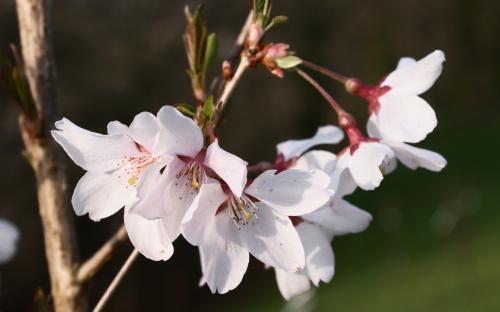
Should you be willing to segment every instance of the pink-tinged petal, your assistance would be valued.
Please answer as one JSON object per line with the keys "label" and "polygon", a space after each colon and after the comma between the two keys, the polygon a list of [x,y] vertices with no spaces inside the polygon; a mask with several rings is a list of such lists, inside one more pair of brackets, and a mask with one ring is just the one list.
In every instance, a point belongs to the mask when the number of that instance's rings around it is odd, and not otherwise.
{"label": "pink-tinged petal", "polygon": [[306,153],[299,157],[295,163],[293,167],[294,169],[311,170],[321,170],[330,175],[334,170],[336,166],[337,159],[336,155],[330,152],[319,150],[314,150]]}
{"label": "pink-tinged petal", "polygon": [[392,143],[388,143],[396,153],[396,157],[407,167],[414,170],[420,167],[424,168],[428,170],[438,172],[442,170],[447,164],[446,159],[438,153],[428,150],[414,147],[410,145],[402,143],[394,143],[390,142]]}
{"label": "pink-tinged petal", "polygon": [[380,166],[388,159],[395,157],[395,155],[391,148],[383,144],[375,142],[362,142],[350,158],[349,163],[349,169],[355,182],[357,183],[359,187],[365,190],[372,190],[379,186],[383,178],[383,175],[381,171]]}
{"label": "pink-tinged petal", "polygon": [[169,237],[167,229],[162,219],[153,220],[149,220],[138,215],[125,211],[124,218],[124,223],[130,240],[136,249],[147,258],[156,261],[167,260],[173,255],[173,250],[172,239]]}
{"label": "pink-tinged petal", "polygon": [[328,282],[333,278],[335,261],[333,252],[329,238],[320,227],[310,224],[306,222],[302,222],[295,227],[301,239],[304,248],[306,259],[306,264],[305,269],[310,279],[315,286],[318,286],[320,281]]}
{"label": "pink-tinged petal", "polygon": [[75,188],[71,201],[76,214],[80,216],[88,213],[91,220],[98,221],[104,218],[111,216],[127,204],[131,204],[135,199],[136,192],[135,187],[128,185],[122,171],[118,170],[110,174],[106,173],[92,172],[87,172],[78,182]]}
{"label": "pink-tinged petal", "polygon": [[182,155],[194,158],[200,151],[203,147],[203,135],[200,128],[195,124],[193,120],[185,116],[172,106],[163,106],[159,111],[157,115],[163,127],[160,136],[159,142],[164,142],[158,148],[157,153],[161,154],[165,153],[171,155]]}
{"label": "pink-tinged petal", "polygon": [[285,271],[275,267],[275,272],[278,288],[281,294],[285,300],[290,300],[291,298],[304,293],[308,291],[311,286],[308,277],[303,273],[294,273]]}
{"label": "pink-tinged petal", "polygon": [[305,266],[305,260],[304,251],[299,237],[292,223],[288,217],[276,212],[269,206],[263,203],[259,202],[254,204],[258,207],[257,218],[253,217],[251,221],[240,227],[239,234],[242,245],[255,257],[268,266],[277,267],[289,272],[296,272]]}
{"label": "pink-tinged petal", "polygon": [[207,148],[204,165],[216,172],[227,184],[231,190],[236,196],[240,197],[243,191],[243,189],[247,181],[247,162],[236,156],[222,149],[219,145],[217,139]]}
{"label": "pink-tinged petal", "polygon": [[143,217],[149,219],[156,219],[165,217],[170,213],[167,210],[167,206],[165,193],[169,181],[166,173],[163,177],[160,170],[168,171],[171,164],[167,161],[160,161],[150,165],[144,173],[137,186],[137,196],[140,200],[131,206],[130,211],[139,214]]}
{"label": "pink-tinged petal", "polygon": [[226,195],[218,182],[214,180],[211,180],[206,183],[202,184],[199,194],[195,198],[184,217],[182,221],[182,233],[186,240],[193,245],[197,246],[203,244],[210,236],[216,221],[216,215],[219,208],[224,202],[226,199]]}
{"label": "pink-tinged petal", "polygon": [[112,121],[108,123],[107,128],[107,133],[111,135],[126,135],[130,136],[130,131],[129,127],[122,123],[118,121]]}
{"label": "pink-tinged petal", "polygon": [[435,82],[442,72],[443,65],[442,64],[445,60],[445,56],[443,52],[439,50],[437,50],[422,59],[412,64],[406,64],[401,68],[395,70],[384,79],[382,86],[389,86],[394,89],[397,88],[418,95],[428,90]]}
{"label": "pink-tinged petal", "polygon": [[430,105],[424,100],[416,95],[395,89],[394,89],[379,97],[380,109],[377,114],[378,120],[378,127],[381,137],[386,140],[413,143],[419,142],[425,138],[437,125],[437,119],[434,111]]}
{"label": "pink-tinged petal", "polygon": [[14,256],[17,250],[17,244],[20,238],[20,234],[18,228],[11,222],[4,219],[0,219],[0,264],[7,262]]}
{"label": "pink-tinged petal", "polygon": [[135,204],[131,211],[149,219],[162,218],[166,218],[167,222],[172,224],[167,228],[171,229],[170,236],[173,238],[178,236],[180,232],[180,224],[182,219],[198,193],[198,190],[192,187],[191,183],[190,176],[182,173],[185,172],[185,163],[176,157],[175,157],[165,166],[164,170],[160,177],[158,171],[154,172],[155,169],[148,170],[147,174],[151,174],[151,179],[149,180],[149,176],[144,178],[144,182],[149,181],[149,183],[145,183],[139,187],[138,195],[141,201]]}
{"label": "pink-tinged petal", "polygon": [[292,158],[299,156],[312,147],[317,145],[324,144],[335,144],[341,141],[344,135],[342,130],[339,128],[331,125],[319,127],[316,133],[313,137],[307,139],[297,140],[291,140],[280,143],[277,146],[277,150],[278,154],[282,154],[284,156],[284,160],[286,161]]}
{"label": "pink-tinged petal", "polygon": [[139,156],[140,153],[135,144],[129,137],[120,135],[104,135],[88,131],[75,125],[68,120],[64,118],[54,124],[57,130],[51,131],[52,136],[63,148],[72,160],[79,166],[88,171],[111,171],[120,167],[120,163],[123,158],[127,156]]}
{"label": "pink-tinged petal", "polygon": [[330,232],[335,236],[340,235],[362,232],[366,229],[372,220],[372,216],[366,211],[362,210],[346,201],[341,199],[342,200],[333,201],[324,207],[312,213],[302,216],[302,218],[308,222],[322,227]]}
{"label": "pink-tinged petal", "polygon": [[247,269],[249,261],[249,254],[247,250],[240,246],[236,227],[227,210],[224,210],[217,214],[210,232],[206,234],[206,238],[203,243],[199,247],[203,266],[202,270],[205,281],[213,293],[218,293],[223,294],[235,288],[240,284]]}
{"label": "pink-tinged petal", "polygon": [[160,130],[160,125],[157,117],[149,112],[142,112],[135,116],[129,128],[130,130],[130,135],[135,142],[139,144],[143,147],[150,153],[154,152],[158,141],[158,137]]}
{"label": "pink-tinged petal", "polygon": [[309,171],[294,169],[289,169],[276,174],[276,170],[268,170],[257,177],[244,192],[254,197],[277,210],[281,214],[289,216],[298,216],[308,213],[317,209],[327,202],[333,193],[327,189],[330,183],[330,178],[323,172],[319,170],[313,170]]}

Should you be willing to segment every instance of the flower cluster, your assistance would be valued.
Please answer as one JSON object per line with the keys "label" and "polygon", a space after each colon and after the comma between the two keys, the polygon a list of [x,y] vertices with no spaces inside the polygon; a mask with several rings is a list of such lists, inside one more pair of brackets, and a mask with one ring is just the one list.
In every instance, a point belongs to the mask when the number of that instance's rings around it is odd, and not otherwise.
{"label": "flower cluster", "polygon": [[[71,201],[77,215],[88,214],[90,219],[98,221],[124,209],[124,223],[131,242],[146,257],[153,260],[168,260],[174,252],[172,242],[181,235],[191,244],[199,249],[202,275],[201,284],[207,284],[212,292],[226,293],[239,285],[247,269],[250,254],[266,266],[274,269],[279,290],[286,299],[307,291],[312,285],[330,281],[334,274],[334,257],[331,242],[335,236],[361,232],[369,226],[373,216],[343,199],[358,189],[372,190],[379,186],[384,176],[394,170],[397,160],[411,169],[420,167],[439,172],[447,163],[439,154],[409,145],[420,142],[437,126],[435,112],[419,95],[429,89],[441,73],[444,53],[437,51],[419,61],[403,57],[397,68],[376,86],[369,86],[356,79],[346,80],[349,92],[367,99],[370,114],[366,136],[358,127],[353,117],[343,111],[338,111],[340,128],[333,126],[321,126],[312,138],[278,143],[276,160],[268,170],[262,170],[253,180],[248,177],[247,163],[239,157],[224,150],[215,136],[206,141],[204,128],[171,106],[162,107],[156,115],[145,112],[138,114],[129,126],[116,121],[108,123],[107,134],[99,134],[82,129],[66,119],[58,121],[52,135],[76,164],[87,171],[77,184]],[[310,150],[316,145],[339,144],[346,133],[350,143],[336,155],[325,150]],[[280,44],[279,49],[269,49],[269,63],[273,53],[282,58],[288,46]]]}

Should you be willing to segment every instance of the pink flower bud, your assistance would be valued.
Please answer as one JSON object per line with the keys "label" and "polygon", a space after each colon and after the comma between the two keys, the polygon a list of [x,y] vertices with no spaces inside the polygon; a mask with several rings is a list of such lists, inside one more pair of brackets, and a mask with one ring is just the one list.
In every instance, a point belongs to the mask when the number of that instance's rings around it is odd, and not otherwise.
{"label": "pink flower bud", "polygon": [[265,57],[271,59],[275,59],[284,57],[288,55],[288,50],[289,46],[288,44],[280,43],[276,43],[278,44],[273,44],[267,51]]}
{"label": "pink flower bud", "polygon": [[249,27],[247,42],[250,47],[254,47],[257,46],[261,39],[264,33],[263,29],[260,25],[256,23],[252,23]]}

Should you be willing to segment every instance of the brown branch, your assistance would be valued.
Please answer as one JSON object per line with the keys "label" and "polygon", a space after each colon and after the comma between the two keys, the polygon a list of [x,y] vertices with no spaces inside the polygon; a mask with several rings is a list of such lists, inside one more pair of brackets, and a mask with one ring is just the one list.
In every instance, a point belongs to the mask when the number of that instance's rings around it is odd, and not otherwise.
{"label": "brown branch", "polygon": [[20,116],[20,128],[24,143],[27,156],[33,168],[36,178],[39,209],[44,233],[45,249],[51,284],[51,290],[55,311],[84,311],[86,306],[80,285],[76,279],[75,268],[78,261],[78,255],[73,221],[67,193],[65,168],[60,158],[60,151],[49,136],[49,125],[52,125],[57,107],[56,102],[54,61],[51,42],[50,8],[51,0],[16,0],[19,28],[26,76],[29,83],[31,94],[37,110],[37,115],[35,120]]}
{"label": "brown branch", "polygon": [[139,255],[138,249],[134,249],[127,259],[126,261],[112,281],[99,301],[93,310],[93,312],[100,312],[108,301],[115,290],[122,280],[123,278]]}
{"label": "brown branch", "polygon": [[92,278],[98,271],[110,258],[114,252],[121,244],[123,242],[127,240],[127,233],[125,227],[122,225],[118,231],[114,234],[112,238],[107,241],[95,254],[84,263],[80,267],[77,273],[77,278],[78,282],[83,284]]}

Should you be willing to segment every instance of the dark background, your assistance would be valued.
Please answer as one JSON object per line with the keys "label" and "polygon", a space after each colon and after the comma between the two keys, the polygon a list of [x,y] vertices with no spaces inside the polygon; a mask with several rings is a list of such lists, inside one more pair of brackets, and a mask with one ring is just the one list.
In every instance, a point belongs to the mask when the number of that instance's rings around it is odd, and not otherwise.
{"label": "dark background", "polygon": [[[435,86],[423,96],[433,105],[439,120],[438,127],[421,146],[438,151],[448,159],[448,167],[440,174],[419,170],[414,172],[402,167],[385,179],[381,187],[372,192],[357,191],[349,200],[374,214],[374,221],[365,233],[335,238],[336,275],[331,283],[320,287],[315,302],[317,311],[500,311],[500,253],[498,239],[500,232],[499,187],[499,133],[500,5],[498,1],[448,0],[366,1],[326,0],[290,1],[274,2],[274,13],[288,15],[290,22],[273,30],[269,40],[288,42],[301,57],[373,83],[393,69],[400,56],[422,57],[438,48],[446,52],[445,70]],[[183,25],[183,1],[54,0],[55,53],[58,72],[57,84],[61,115],[90,130],[104,132],[107,121],[118,120],[128,124],[139,111],[156,112],[162,105],[192,101],[181,39]],[[200,274],[197,250],[180,238],[175,244],[176,252],[170,261],[156,263],[141,257],[109,302],[108,311],[278,311],[284,304],[276,287],[273,273],[254,260],[239,288],[226,295],[212,295],[207,287],[197,287]],[[229,118],[219,131],[222,146],[252,163],[273,159],[276,143],[286,139],[308,137],[321,125],[335,122],[335,115],[312,89],[291,72],[281,81],[261,68],[246,75],[234,95]],[[33,173],[21,155],[22,145],[17,126],[18,108],[0,91],[0,148],[1,152],[0,217],[10,219],[19,226],[22,234],[18,254],[11,262],[0,267],[0,311],[32,311],[35,288],[49,289],[40,222],[37,212]],[[220,59],[228,52],[248,12],[249,1],[205,0],[206,14],[210,29],[218,33],[221,48]],[[86,217],[77,218],[78,237],[83,260],[91,255],[121,224],[123,215],[119,214],[95,224]],[[132,248],[128,241],[96,277],[88,288],[91,306],[96,302]],[[19,42],[14,0],[1,0],[0,5],[0,49]],[[363,101],[350,97],[334,82],[318,77],[340,102],[364,123],[367,107]],[[71,189],[83,172],[68,161]]]}

